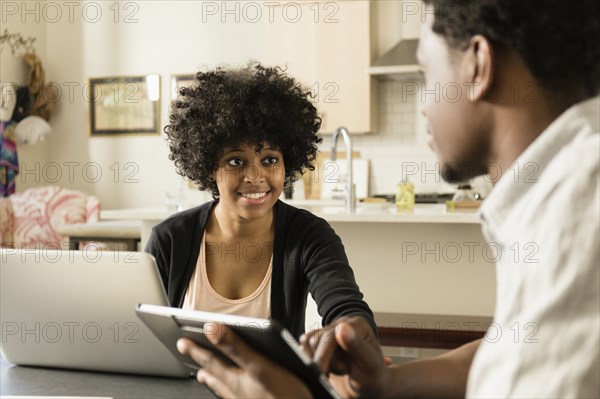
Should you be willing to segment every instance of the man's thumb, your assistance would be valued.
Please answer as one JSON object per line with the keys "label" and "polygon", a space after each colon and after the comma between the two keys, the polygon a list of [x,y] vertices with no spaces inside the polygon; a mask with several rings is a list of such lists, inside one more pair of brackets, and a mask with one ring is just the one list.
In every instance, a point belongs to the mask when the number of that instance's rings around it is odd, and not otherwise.
{"label": "man's thumb", "polygon": [[340,346],[346,351],[347,351],[357,345],[357,338],[355,329],[350,325],[346,323],[340,323],[336,332],[336,338]]}
{"label": "man's thumb", "polygon": [[[382,354],[373,340],[370,328],[361,329],[362,326],[355,327],[348,323],[340,323],[339,328],[336,332],[336,339],[339,346],[349,358],[347,362],[348,386],[355,393],[349,396],[362,396],[358,393],[365,389],[368,390],[372,388],[374,381],[373,376],[378,374],[382,367],[384,367]],[[366,395],[368,397],[374,395]]]}

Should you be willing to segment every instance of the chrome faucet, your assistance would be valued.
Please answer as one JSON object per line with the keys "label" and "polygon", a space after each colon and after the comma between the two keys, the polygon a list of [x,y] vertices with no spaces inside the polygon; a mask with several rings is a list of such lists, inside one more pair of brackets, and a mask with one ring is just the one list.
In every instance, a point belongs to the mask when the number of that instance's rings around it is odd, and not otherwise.
{"label": "chrome faucet", "polygon": [[334,131],[332,138],[333,140],[333,145],[331,153],[331,160],[335,161],[337,157],[337,142],[341,132],[345,143],[346,149],[347,176],[346,183],[346,211],[350,213],[354,213],[356,209],[356,205],[355,190],[353,178],[353,164],[352,160],[353,156],[353,149],[350,136],[346,128],[340,127]]}

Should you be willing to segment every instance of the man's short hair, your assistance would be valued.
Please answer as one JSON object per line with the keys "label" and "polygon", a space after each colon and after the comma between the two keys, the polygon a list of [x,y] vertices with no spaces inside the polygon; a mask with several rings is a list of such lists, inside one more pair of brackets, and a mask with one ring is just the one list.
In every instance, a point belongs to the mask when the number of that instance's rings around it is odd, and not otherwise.
{"label": "man's short hair", "polygon": [[493,45],[509,47],[517,51],[521,56],[541,87],[555,93],[564,93],[583,88],[591,97],[600,91],[600,1],[596,0],[451,0],[424,0],[426,4],[433,4],[435,17],[433,31],[443,36],[451,48],[465,50],[473,36],[478,34],[487,38]]}

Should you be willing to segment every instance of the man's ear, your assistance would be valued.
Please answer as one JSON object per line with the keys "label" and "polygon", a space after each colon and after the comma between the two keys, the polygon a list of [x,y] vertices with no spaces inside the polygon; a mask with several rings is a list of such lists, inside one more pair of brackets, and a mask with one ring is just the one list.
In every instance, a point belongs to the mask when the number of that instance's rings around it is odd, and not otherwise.
{"label": "man's ear", "polygon": [[472,85],[469,89],[469,101],[473,102],[482,99],[491,89],[494,79],[494,52],[489,40],[479,34],[471,38],[467,52],[467,76],[468,82]]}

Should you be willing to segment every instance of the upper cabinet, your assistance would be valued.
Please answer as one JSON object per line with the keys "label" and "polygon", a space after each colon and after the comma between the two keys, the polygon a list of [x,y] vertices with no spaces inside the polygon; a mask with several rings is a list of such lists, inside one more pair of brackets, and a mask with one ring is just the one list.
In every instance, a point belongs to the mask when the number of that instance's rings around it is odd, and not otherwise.
{"label": "upper cabinet", "polygon": [[288,73],[310,87],[315,96],[314,100],[323,119],[321,133],[329,134],[339,127],[344,126],[352,134],[373,132],[376,115],[374,111],[376,81],[367,74],[371,59],[370,31],[371,25],[371,5],[369,1],[327,1],[293,2],[280,2],[274,7],[275,17],[266,27],[266,63],[273,65],[287,66]]}

